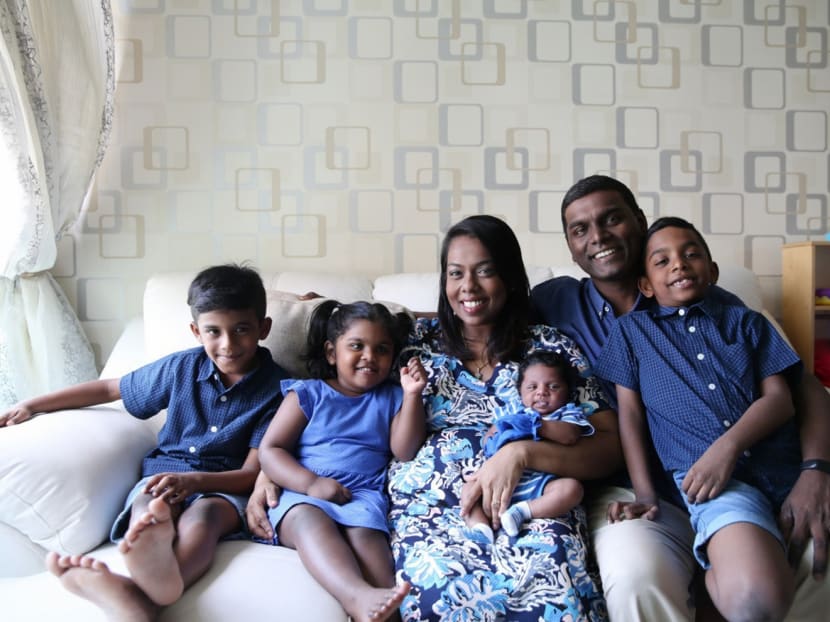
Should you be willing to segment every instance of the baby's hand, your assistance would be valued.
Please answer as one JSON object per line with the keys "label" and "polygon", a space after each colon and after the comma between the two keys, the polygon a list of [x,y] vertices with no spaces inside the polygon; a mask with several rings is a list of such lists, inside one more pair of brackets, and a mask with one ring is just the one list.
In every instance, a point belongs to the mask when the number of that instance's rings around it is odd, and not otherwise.
{"label": "baby's hand", "polygon": [[19,403],[13,406],[7,411],[0,414],[0,427],[11,426],[28,420],[32,418],[34,413],[28,408]]}
{"label": "baby's hand", "polygon": [[307,494],[310,496],[321,499],[331,501],[339,505],[344,504],[351,500],[351,491],[333,478],[319,477],[308,487]]}
{"label": "baby's hand", "polygon": [[425,370],[418,357],[413,357],[408,361],[406,366],[401,368],[400,374],[401,380],[401,385],[405,393],[420,395],[426,385],[427,375]]}

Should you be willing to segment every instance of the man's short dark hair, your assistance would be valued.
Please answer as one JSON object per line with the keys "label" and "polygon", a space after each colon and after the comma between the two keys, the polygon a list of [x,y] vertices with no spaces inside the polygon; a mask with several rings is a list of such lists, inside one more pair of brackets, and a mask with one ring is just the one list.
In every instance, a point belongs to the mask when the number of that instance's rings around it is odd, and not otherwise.
{"label": "man's short dark hair", "polygon": [[247,266],[230,263],[210,267],[199,272],[189,286],[187,301],[194,321],[203,313],[220,310],[237,310],[252,309],[260,321],[266,317],[266,298],[265,289],[261,278],[257,271]]}
{"label": "man's short dark hair", "polygon": [[602,191],[617,191],[621,196],[625,204],[636,214],[641,211],[632,191],[622,182],[614,178],[603,175],[593,175],[584,178],[576,182],[566,193],[563,199],[561,207],[561,218],[564,231],[567,237],[567,229],[565,216],[565,212],[568,206],[573,202],[595,192]]}

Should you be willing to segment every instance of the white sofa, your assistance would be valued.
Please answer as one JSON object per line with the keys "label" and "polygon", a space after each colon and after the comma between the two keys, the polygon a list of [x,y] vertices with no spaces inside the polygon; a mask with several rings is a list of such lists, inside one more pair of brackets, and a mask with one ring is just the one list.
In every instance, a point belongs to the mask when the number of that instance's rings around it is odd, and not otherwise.
{"label": "white sofa", "polygon": [[[0,618],[10,622],[58,619],[91,621],[105,619],[97,608],[62,589],[58,580],[44,570],[43,561],[48,550],[74,554],[89,552],[107,562],[114,571],[127,572],[114,546],[106,541],[109,528],[130,487],[137,480],[141,458],[155,443],[156,434],[164,419],[163,413],[146,422],[132,418],[117,402],[105,406],[40,416],[24,424],[0,430]],[[253,619],[334,621],[347,619],[340,606],[306,572],[293,550],[238,541],[220,544],[213,568],[179,600],[163,612],[162,620],[203,622]],[[309,310],[317,303],[299,301],[295,295],[311,291],[343,301],[369,299],[398,303],[414,311],[435,311],[438,292],[438,274],[393,274],[370,278],[327,273],[262,273],[268,292],[268,312],[275,324],[266,344],[278,362],[294,374],[303,374],[298,355]],[[154,275],[145,286],[143,317],[129,322],[100,376],[115,377],[163,354],[194,345],[185,293],[194,273],[173,272]],[[721,285],[739,295],[751,308],[763,308],[758,278],[746,268],[721,266]],[[560,274],[580,274],[575,266],[530,268],[531,285]]]}

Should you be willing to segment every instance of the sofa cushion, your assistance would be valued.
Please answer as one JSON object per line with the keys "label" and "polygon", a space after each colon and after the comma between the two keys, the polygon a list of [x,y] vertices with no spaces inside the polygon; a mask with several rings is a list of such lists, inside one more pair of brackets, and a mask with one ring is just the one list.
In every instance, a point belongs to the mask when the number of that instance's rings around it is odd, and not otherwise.
{"label": "sofa cushion", "polygon": [[74,554],[85,553],[107,538],[112,521],[122,506],[127,493],[138,479],[141,459],[156,442],[155,426],[125,414],[118,402],[109,405],[37,416],[28,422],[0,430],[0,522],[17,530],[45,549]]}

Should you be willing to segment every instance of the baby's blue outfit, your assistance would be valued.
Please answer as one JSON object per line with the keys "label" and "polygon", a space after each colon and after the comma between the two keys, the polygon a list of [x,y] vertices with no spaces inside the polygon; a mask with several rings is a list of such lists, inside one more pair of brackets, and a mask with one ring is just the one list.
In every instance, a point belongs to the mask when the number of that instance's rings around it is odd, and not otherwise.
{"label": "baby's blue outfit", "polygon": [[[495,414],[495,433],[484,441],[484,452],[486,457],[491,457],[504,445],[515,440],[528,439],[539,440],[538,431],[542,420],[553,421],[561,421],[577,425],[583,428],[583,436],[593,435],[595,430],[588,420],[582,408],[573,403],[568,403],[549,414],[542,416],[532,408],[524,406],[496,409]],[[521,501],[527,501],[540,497],[547,483],[554,479],[557,475],[536,471],[528,470],[523,473],[510,501],[511,505]]]}
{"label": "baby's blue outfit", "polygon": [[387,382],[359,396],[346,396],[335,390],[322,380],[283,380],[281,386],[284,395],[293,390],[298,398],[300,407],[308,419],[308,424],[302,432],[293,453],[300,464],[320,476],[333,478],[351,491],[351,501],[342,505],[289,490],[283,490],[277,506],[267,513],[276,533],[280,522],[287,512],[297,504],[309,504],[321,509],[341,526],[370,528],[388,533],[387,519],[388,501],[385,492],[386,468],[391,458],[390,441],[390,429],[392,420],[401,407],[403,394],[400,386]]}

